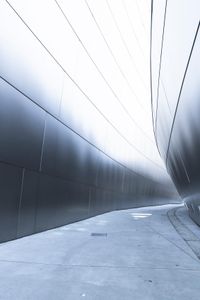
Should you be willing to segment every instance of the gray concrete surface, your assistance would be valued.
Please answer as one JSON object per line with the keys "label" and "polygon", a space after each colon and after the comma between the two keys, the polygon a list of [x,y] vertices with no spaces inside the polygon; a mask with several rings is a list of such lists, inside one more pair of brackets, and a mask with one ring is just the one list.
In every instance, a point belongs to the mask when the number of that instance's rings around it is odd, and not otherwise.
{"label": "gray concrete surface", "polygon": [[[104,300],[108,299],[122,300],[137,299],[148,300],[152,299],[159,300],[197,300],[200,296],[200,262],[188,245],[177,232],[168,219],[167,212],[176,205],[167,205],[165,206],[140,208],[108,213],[86,220],[6,243],[0,245],[0,299],[7,300],[56,300],[77,299]],[[184,209],[180,209],[179,216],[183,211],[182,221],[187,219]]]}
{"label": "gray concrete surface", "polygon": [[177,216],[180,220],[182,222],[186,225],[189,230],[191,230],[200,240],[200,228],[189,216],[188,218],[188,213],[187,209],[183,206],[182,206],[177,210],[176,214]]}

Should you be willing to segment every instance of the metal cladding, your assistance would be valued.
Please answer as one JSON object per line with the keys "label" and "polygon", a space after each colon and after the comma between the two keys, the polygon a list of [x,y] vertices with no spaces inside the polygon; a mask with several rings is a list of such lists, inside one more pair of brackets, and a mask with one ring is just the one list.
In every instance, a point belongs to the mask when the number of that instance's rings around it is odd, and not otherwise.
{"label": "metal cladding", "polygon": [[[107,76],[111,74],[110,81],[119,76],[121,85],[127,86],[123,92],[131,104],[129,83],[123,79],[122,72],[114,59],[110,63],[114,64],[118,71],[107,72],[105,64],[103,73],[90,57],[67,21],[66,16],[56,1],[2,1],[0,3],[0,39],[0,181],[0,241],[10,240],[113,210],[175,201],[175,190],[157,156],[149,145],[149,140],[142,132],[146,125],[144,121],[140,128],[135,124],[140,113],[147,117],[142,118],[148,122],[148,115],[136,101],[132,109],[125,109],[118,99],[121,86],[108,81]],[[99,29],[87,1],[80,1],[84,22],[90,20],[93,25],[86,28],[91,31]],[[111,57],[110,49],[101,34],[95,43],[88,44],[88,49],[99,48],[100,40]],[[66,1],[64,5],[71,4],[72,10],[74,1]],[[99,1],[98,5],[102,5],[103,1]],[[127,127],[122,127],[128,121]]]}
{"label": "metal cladding", "polygon": [[200,130],[199,123],[200,101],[200,33],[199,25],[200,15],[200,4],[198,0],[189,1],[185,0],[181,1],[164,0],[162,1],[153,1],[152,13],[151,59],[152,81],[152,93],[154,129],[158,147],[162,157],[166,164],[168,172],[173,180],[178,191],[182,198],[186,198],[187,205],[190,214],[195,221],[200,224],[199,198],[200,188]]}

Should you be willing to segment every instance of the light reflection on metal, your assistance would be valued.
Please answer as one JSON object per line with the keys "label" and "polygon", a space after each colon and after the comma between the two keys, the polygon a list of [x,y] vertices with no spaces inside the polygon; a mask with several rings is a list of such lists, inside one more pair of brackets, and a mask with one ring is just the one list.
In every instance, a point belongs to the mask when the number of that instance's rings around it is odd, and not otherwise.
{"label": "light reflection on metal", "polygon": [[[200,158],[199,154],[200,150],[200,144],[199,140],[200,134],[199,126],[200,96],[200,61],[199,57],[200,41],[200,5],[199,1],[195,0],[191,2],[185,0],[180,3],[179,1],[169,1],[167,6],[163,44],[161,43],[160,34],[164,25],[164,8],[167,0],[157,2],[153,1],[152,30],[151,50],[152,78],[152,94],[154,117],[158,147],[162,157],[166,164],[167,170],[174,182],[179,193],[185,200],[191,217],[200,225],[200,216],[198,208],[200,187],[199,182]],[[157,116],[155,116],[156,107],[155,100],[158,96]],[[158,65],[160,65],[160,79],[159,76]],[[160,30],[158,30],[158,22]]]}
{"label": "light reflection on metal", "polygon": [[[119,1],[109,1],[110,11],[105,1],[78,1],[22,1],[9,0],[0,2],[0,25],[4,30],[0,30],[0,106],[0,195],[2,200],[0,214],[0,241],[8,240],[51,228],[113,210],[177,200],[175,191],[154,144],[151,122],[149,86],[149,67],[144,61],[149,59],[149,40],[148,25],[146,34],[135,9],[138,4],[144,13],[147,25],[150,17],[148,5],[126,0],[125,6]],[[132,25],[141,41],[133,38]],[[125,44],[120,37],[115,22],[119,25]],[[127,9],[133,23],[127,22]],[[146,82],[147,90],[141,81],[141,77]],[[110,13],[111,9],[116,21],[114,22]],[[132,64],[127,52],[131,53]],[[144,52],[139,51],[142,46]]]}

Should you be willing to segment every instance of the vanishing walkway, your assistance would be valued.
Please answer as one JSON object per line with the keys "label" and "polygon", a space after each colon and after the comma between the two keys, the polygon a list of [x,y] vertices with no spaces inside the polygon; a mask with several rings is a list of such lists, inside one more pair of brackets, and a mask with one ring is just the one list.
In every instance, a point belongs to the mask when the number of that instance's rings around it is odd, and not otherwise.
{"label": "vanishing walkway", "polygon": [[100,300],[141,300],[180,300],[195,300],[200,299],[200,261],[198,257],[200,230],[189,218],[183,206],[168,205],[164,206],[140,208],[113,212],[48,231],[6,243],[0,245],[0,299],[7,300],[75,300],[79,299]]}

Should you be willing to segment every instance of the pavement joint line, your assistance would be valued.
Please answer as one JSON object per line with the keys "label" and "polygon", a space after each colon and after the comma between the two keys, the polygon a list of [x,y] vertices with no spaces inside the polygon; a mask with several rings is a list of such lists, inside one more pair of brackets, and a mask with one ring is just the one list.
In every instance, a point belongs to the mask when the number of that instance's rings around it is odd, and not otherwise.
{"label": "pavement joint line", "polygon": [[[169,220],[177,232],[191,249],[198,259],[199,261],[200,259],[200,239],[183,223],[178,216],[177,217],[176,211],[180,209],[182,207],[175,207],[177,208],[170,209],[167,213]],[[193,243],[191,242],[196,242],[198,245],[198,247],[194,247]]]}
{"label": "pavement joint line", "polygon": [[185,254],[187,255],[195,261],[199,263],[200,263],[199,260],[198,261],[195,257],[191,256],[191,254],[186,251],[181,247],[179,246],[174,242],[170,240],[164,235],[161,233],[157,231],[153,228],[152,228],[156,233],[165,239],[180,250]]}
{"label": "pavement joint line", "polygon": [[38,262],[22,261],[16,261],[4,260],[0,260],[0,263],[11,263],[28,264],[49,266],[53,266],[69,268],[101,268],[120,269],[139,269],[144,270],[142,269],[161,270],[172,270],[187,271],[200,272],[200,269],[189,268],[173,267],[147,267],[131,266],[127,266],[101,265],[87,265],[69,264],[62,264],[56,263],[58,264],[52,263],[53,264],[47,263]]}
{"label": "pavement joint line", "polygon": [[[192,255],[186,251],[181,247],[179,246],[173,241],[167,238],[164,234],[157,231],[157,230],[150,226],[150,228],[162,237],[172,244],[187,255],[197,262],[199,263],[199,260],[194,258],[195,257],[190,256]],[[169,219],[168,215],[168,211],[167,211],[164,216],[165,216]],[[177,209],[181,209],[183,206],[180,207],[179,205],[178,207],[175,208]],[[176,231],[179,235],[180,237],[180,235],[177,231],[176,229]],[[174,207],[173,210],[175,209]],[[170,223],[171,225],[171,222]],[[174,229],[174,226],[173,227]]]}
{"label": "pavement joint line", "polygon": [[191,236],[193,236],[193,240],[191,237],[191,240],[200,241],[199,237],[189,228],[188,227],[188,226],[184,224],[177,214],[177,211],[181,209],[182,207],[181,208],[179,207],[175,209],[174,210],[174,214],[175,216],[178,220],[188,231],[189,232],[191,233]]}

